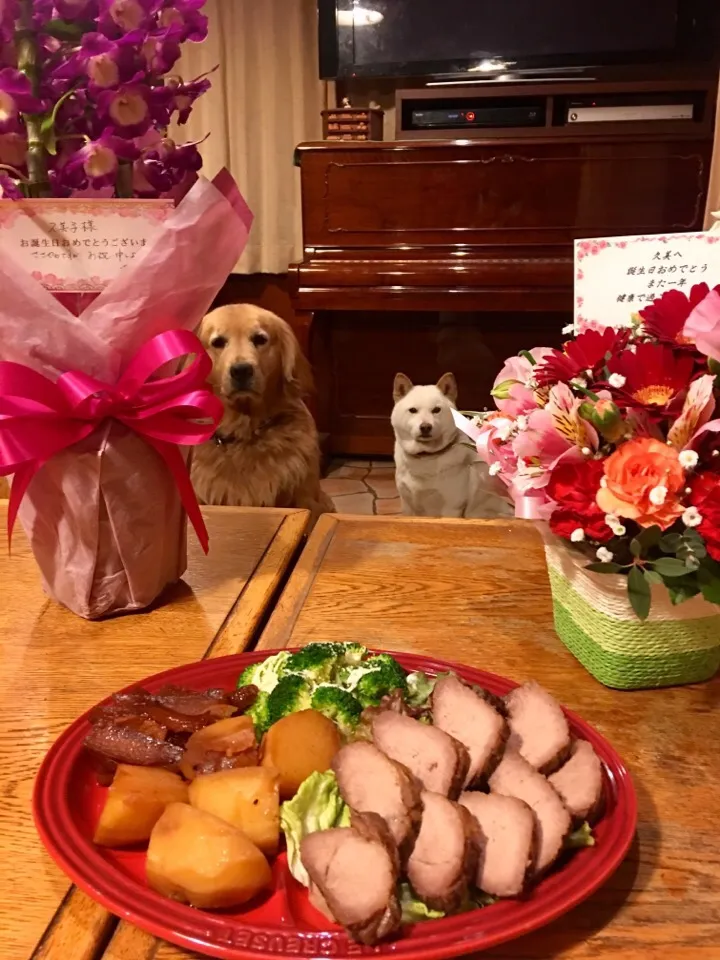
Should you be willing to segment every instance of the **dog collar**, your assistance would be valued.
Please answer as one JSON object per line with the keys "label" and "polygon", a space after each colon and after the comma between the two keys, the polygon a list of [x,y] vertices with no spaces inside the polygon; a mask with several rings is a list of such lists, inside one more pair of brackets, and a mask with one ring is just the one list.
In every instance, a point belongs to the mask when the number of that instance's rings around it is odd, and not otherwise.
{"label": "dog collar", "polygon": [[409,457],[427,459],[441,456],[457,443],[457,438],[438,451],[427,452],[423,451],[415,454],[408,454]]}
{"label": "dog collar", "polygon": [[[212,442],[219,446],[223,447],[238,442],[240,438],[235,433],[227,434],[223,434],[217,431],[213,435]],[[262,421],[252,433],[251,438],[257,438],[268,428],[278,421],[278,417],[274,417]]]}

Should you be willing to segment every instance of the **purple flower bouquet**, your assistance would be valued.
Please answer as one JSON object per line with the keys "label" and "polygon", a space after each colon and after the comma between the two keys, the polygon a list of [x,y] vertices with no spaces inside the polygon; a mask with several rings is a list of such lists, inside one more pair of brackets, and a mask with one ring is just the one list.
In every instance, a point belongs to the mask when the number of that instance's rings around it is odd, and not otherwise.
{"label": "purple flower bouquet", "polygon": [[69,238],[65,224],[46,214],[64,204],[87,220],[98,197],[131,219],[139,205],[161,198],[162,218],[148,241],[78,303],[46,283],[46,274],[16,263],[14,246],[4,246],[0,263],[0,475],[13,475],[8,517],[10,535],[16,516],[22,521],[49,595],[87,619],[146,607],[185,572],[187,517],[207,550],[207,535],[187,471],[187,450],[210,437],[221,412],[206,383],[210,361],[193,332],[245,246],[252,217],[227,171],[211,183],[196,174],[201,165],[196,143],[178,145],[165,134],[171,118],[186,121],[195,99],[209,86],[206,77],[188,83],[170,75],[184,41],[203,40],[207,27],[202,0],[0,0],[0,193],[6,201],[0,224],[33,223],[39,256],[67,256],[76,266],[111,240]]}

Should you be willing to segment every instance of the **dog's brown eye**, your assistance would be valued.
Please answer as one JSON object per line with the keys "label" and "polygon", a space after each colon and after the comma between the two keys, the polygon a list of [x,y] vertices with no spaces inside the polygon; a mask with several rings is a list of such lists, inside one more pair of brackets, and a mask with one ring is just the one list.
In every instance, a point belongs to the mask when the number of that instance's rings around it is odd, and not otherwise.
{"label": "dog's brown eye", "polygon": [[214,337],[210,341],[210,346],[216,349],[220,349],[224,348],[227,344],[227,339],[223,336],[219,335]]}
{"label": "dog's brown eye", "polygon": [[418,411],[418,409],[414,407],[412,407],[407,411],[411,414],[416,414]]}
{"label": "dog's brown eye", "polygon": [[432,408],[432,414],[440,414],[441,412],[441,408],[439,407],[434,407],[436,408]]}
{"label": "dog's brown eye", "polygon": [[264,333],[259,332],[251,335],[251,342],[254,346],[259,347],[267,344],[268,340],[268,336]]}

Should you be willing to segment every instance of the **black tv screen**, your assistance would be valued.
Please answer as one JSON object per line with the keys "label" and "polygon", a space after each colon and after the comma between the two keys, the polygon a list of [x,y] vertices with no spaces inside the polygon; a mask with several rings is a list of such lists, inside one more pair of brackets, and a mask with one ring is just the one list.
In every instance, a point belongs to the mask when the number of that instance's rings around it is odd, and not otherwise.
{"label": "black tv screen", "polygon": [[577,0],[319,0],[321,73],[322,77],[436,75],[477,70],[482,63],[497,61],[511,64],[513,69],[556,68],[654,60],[712,59],[719,41],[715,30],[720,0],[602,0],[593,4]]}

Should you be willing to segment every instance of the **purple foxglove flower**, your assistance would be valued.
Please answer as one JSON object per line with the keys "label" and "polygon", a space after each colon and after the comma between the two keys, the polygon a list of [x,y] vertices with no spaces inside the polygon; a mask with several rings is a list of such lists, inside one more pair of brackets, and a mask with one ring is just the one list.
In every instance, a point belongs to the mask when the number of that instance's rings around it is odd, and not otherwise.
{"label": "purple foxglove flower", "polygon": [[124,33],[139,30],[147,30],[151,25],[151,16],[157,5],[157,0],[99,0],[99,29],[109,37],[117,37]]}
{"label": "purple foxglove flower", "polygon": [[56,68],[52,75],[52,80],[66,80],[75,81],[83,75],[87,76],[92,87],[99,90],[115,87],[134,78],[140,63],[137,53],[137,42],[144,36],[140,34],[131,34],[117,41],[112,40],[99,33],[88,33],[83,36],[79,49]]}
{"label": "purple foxglove flower", "polygon": [[142,196],[155,197],[169,192],[183,182],[188,176],[192,176],[200,170],[203,162],[196,143],[188,143],[178,146],[171,139],[166,139],[147,151],[136,162],[134,168],[134,184],[136,192]]}
{"label": "purple foxglove flower", "polygon": [[22,192],[14,181],[0,170],[0,199],[18,200],[23,198]]}
{"label": "purple foxglove flower", "polygon": [[142,44],[141,53],[148,71],[158,76],[163,76],[171,70],[181,56],[179,32],[174,30],[168,30],[162,35],[149,35]]}
{"label": "purple foxglove flower", "polygon": [[169,82],[168,86],[173,90],[173,97],[171,103],[171,109],[178,112],[177,123],[182,126],[188,121],[195,101],[210,89],[212,83],[204,77],[184,84],[173,84]]}
{"label": "purple foxglove flower", "polygon": [[128,138],[139,136],[148,130],[153,121],[153,113],[151,107],[154,91],[147,87],[136,83],[124,85],[116,89],[102,91],[96,100],[100,118],[107,125],[111,125],[117,132]]}
{"label": "purple foxglove flower", "polygon": [[59,16],[64,19],[70,21],[81,18],[85,21],[90,21],[95,19],[98,15],[97,0],[54,0],[54,6]]}
{"label": "purple foxglove flower", "polygon": [[43,111],[43,104],[33,96],[29,79],[18,71],[12,68],[5,68],[0,71],[0,132],[15,130],[20,113],[39,113]]}
{"label": "purple foxglove flower", "polygon": [[181,42],[188,40],[195,42],[201,42],[206,39],[208,32],[208,18],[199,12],[205,4],[205,0],[173,0],[170,4],[160,11],[158,17],[158,24],[162,27],[178,26],[182,28]]}
{"label": "purple foxglove flower", "polygon": [[115,183],[120,160],[133,161],[138,157],[139,151],[132,142],[115,136],[111,128],[104,131],[98,139],[87,143],[74,153],[57,172],[59,177],[66,187],[73,189],[82,189],[86,187],[101,188]]}

